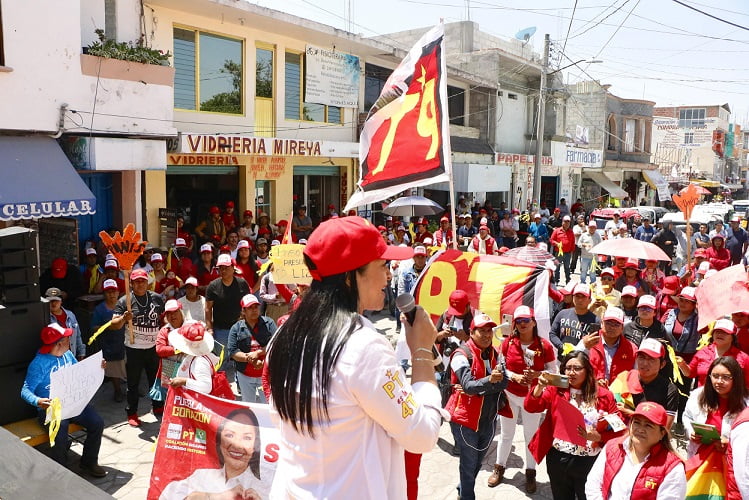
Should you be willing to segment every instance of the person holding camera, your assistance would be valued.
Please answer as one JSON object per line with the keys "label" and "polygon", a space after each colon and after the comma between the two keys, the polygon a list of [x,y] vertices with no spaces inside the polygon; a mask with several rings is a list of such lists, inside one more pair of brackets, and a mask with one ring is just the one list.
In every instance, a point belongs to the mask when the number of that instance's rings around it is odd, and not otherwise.
{"label": "person holding camera", "polygon": [[[596,381],[594,371],[587,354],[581,351],[573,351],[563,358],[561,368],[564,377],[543,373],[538,377],[536,386],[529,393],[524,402],[524,409],[531,413],[540,413],[546,410],[547,414],[529,446],[537,463],[545,457],[553,498],[556,500],[585,499],[585,485],[587,476],[603,446],[606,442],[622,432],[613,432],[604,416],[610,415],[621,418],[614,396],[608,389],[599,385]],[[560,399],[565,399],[582,413],[586,427],[577,427],[578,434],[586,440],[585,445],[576,444],[556,437],[555,427],[562,426],[557,408]]]}
{"label": "person holding camera", "polygon": [[506,393],[512,413],[511,417],[500,416],[501,428],[501,437],[497,452],[497,458],[492,475],[488,479],[488,486],[494,488],[502,482],[507,461],[511,449],[518,417],[522,414],[522,422],[526,447],[525,453],[526,475],[525,489],[527,493],[536,493],[536,463],[527,447],[539,423],[541,415],[537,413],[530,413],[524,410],[523,403],[530,387],[536,384],[536,380],[543,371],[557,373],[556,352],[550,341],[540,337],[534,315],[534,311],[527,306],[519,306],[513,314],[512,335],[506,338],[501,345],[501,351],[506,363],[506,374],[509,380]]}
{"label": "person holding camera", "polygon": [[458,488],[459,495],[462,500],[471,500],[475,498],[474,488],[476,478],[487,450],[491,444],[495,433],[495,424],[498,410],[503,409],[500,405],[501,395],[507,385],[507,379],[504,367],[492,345],[492,341],[497,324],[486,314],[478,313],[470,324],[471,332],[469,340],[455,350],[450,361],[452,392],[445,409],[449,412],[451,417],[450,426],[456,443],[460,443],[459,474],[460,480]]}

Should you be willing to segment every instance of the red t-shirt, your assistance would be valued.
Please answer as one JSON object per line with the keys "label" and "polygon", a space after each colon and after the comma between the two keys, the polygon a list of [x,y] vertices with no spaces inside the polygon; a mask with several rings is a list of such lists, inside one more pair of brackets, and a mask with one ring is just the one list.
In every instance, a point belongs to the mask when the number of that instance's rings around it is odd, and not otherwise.
{"label": "red t-shirt", "polygon": [[749,355],[749,327],[744,327],[739,329],[738,327],[736,337],[737,343],[740,350]]}
{"label": "red t-shirt", "polygon": [[[711,344],[697,351],[689,364],[692,375],[692,378],[698,378],[698,386],[704,386],[708,372],[711,364],[717,357],[715,346]],[[743,352],[733,345],[724,355],[735,358],[741,367],[744,373],[744,379],[745,383],[749,388],[749,357]]]}
{"label": "red t-shirt", "polygon": [[63,308],[60,314],[56,314],[54,315],[59,325],[66,329],[66,323],[67,315]]}
{"label": "red t-shirt", "polygon": [[[525,358],[525,348],[522,346],[518,337],[508,337],[503,342],[501,348],[501,353],[505,356],[506,368],[514,373],[521,374],[528,368],[538,371],[543,370],[546,363],[556,360],[556,351],[550,342],[545,339],[539,338],[535,338],[527,348],[535,353],[532,363],[529,368]],[[510,380],[506,390],[517,396],[525,397],[528,394],[529,386],[522,385]],[[530,386],[536,385],[535,379]]]}
{"label": "red t-shirt", "polygon": [[721,433],[722,431],[723,416],[724,416],[728,409],[728,399],[720,397],[719,400],[719,408],[716,410],[709,413],[705,423],[711,425],[715,426],[718,432]]}

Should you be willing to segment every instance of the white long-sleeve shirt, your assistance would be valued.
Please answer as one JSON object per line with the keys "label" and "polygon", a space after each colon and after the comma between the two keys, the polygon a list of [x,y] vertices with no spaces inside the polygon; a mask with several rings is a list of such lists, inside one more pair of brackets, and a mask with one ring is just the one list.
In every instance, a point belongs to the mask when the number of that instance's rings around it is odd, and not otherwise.
{"label": "white long-sleeve shirt", "polygon": [[185,386],[188,389],[205,394],[209,394],[212,390],[213,368],[210,363],[216,364],[219,360],[216,356],[211,353],[205,356],[186,356],[180,365],[176,377],[183,377],[187,379]]}
{"label": "white long-sleeve shirt", "polygon": [[280,429],[280,446],[279,457],[270,499],[356,499],[373,498],[395,500],[406,498],[404,449],[417,453],[425,453],[433,449],[437,441],[442,420],[440,393],[435,385],[425,382],[410,385],[389,343],[366,318],[360,316],[363,326],[352,334],[344,347],[332,372],[327,397],[330,422],[317,424],[314,438],[296,432],[290,424],[279,419],[271,404],[271,414]]}
{"label": "white long-sleeve shirt", "polygon": [[742,497],[749,500],[749,421],[732,428],[730,435],[730,439],[732,450],[734,476]]}
{"label": "white long-sleeve shirt", "polygon": [[[604,498],[602,494],[602,486],[605,468],[607,467],[605,448],[599,455],[587,477],[585,488],[586,498],[590,500],[615,500],[631,498],[634,481],[647,459],[638,464],[634,464],[629,452],[627,452],[621,468],[613,479],[608,497]],[[676,466],[660,481],[656,496],[656,500],[683,500],[686,495],[686,479],[684,466],[681,464]],[[629,447],[627,438],[623,444],[625,450]],[[609,443],[605,446],[612,446],[617,444]]]}

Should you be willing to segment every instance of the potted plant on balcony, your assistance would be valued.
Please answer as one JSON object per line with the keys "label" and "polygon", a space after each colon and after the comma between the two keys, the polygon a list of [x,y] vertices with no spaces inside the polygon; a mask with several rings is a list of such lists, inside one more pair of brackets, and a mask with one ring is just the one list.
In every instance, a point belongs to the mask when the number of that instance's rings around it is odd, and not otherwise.
{"label": "potted plant on balcony", "polygon": [[145,84],[173,85],[174,73],[174,68],[169,66],[170,53],[144,46],[141,42],[119,42],[106,38],[103,30],[97,29],[98,40],[85,47],[81,56],[81,69],[83,74],[97,77],[127,80],[141,82]]}

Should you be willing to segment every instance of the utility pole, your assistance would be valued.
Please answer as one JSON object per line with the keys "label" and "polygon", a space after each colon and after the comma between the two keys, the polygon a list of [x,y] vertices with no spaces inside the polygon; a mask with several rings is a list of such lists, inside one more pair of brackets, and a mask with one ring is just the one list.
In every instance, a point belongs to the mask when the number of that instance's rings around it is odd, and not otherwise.
{"label": "utility pole", "polygon": [[538,202],[538,208],[540,208],[541,186],[541,166],[543,154],[543,142],[545,115],[545,103],[550,44],[550,35],[546,33],[544,43],[544,52],[540,82],[539,108],[536,133],[537,139],[536,151],[534,167],[534,180],[531,204],[535,201]]}

